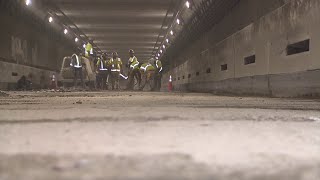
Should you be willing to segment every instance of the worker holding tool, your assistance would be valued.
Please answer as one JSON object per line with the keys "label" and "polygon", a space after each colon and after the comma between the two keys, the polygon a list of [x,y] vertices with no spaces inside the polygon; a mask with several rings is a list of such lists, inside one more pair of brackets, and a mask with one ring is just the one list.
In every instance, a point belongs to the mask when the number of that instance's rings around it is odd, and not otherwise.
{"label": "worker holding tool", "polygon": [[129,51],[129,55],[130,57],[127,65],[129,69],[128,74],[128,80],[129,78],[127,85],[126,90],[133,90],[134,88],[134,78],[136,78],[138,82],[138,83],[140,87],[141,79],[141,75],[139,71],[139,62],[135,55],[134,54],[134,50],[130,49]]}
{"label": "worker holding tool", "polygon": [[118,57],[118,53],[117,52],[113,52],[112,54],[112,58],[109,61],[108,65],[110,69],[111,73],[111,78],[112,90],[117,89],[115,90],[119,90],[120,88],[120,75],[124,76],[123,73],[122,67],[123,65],[122,60]]}
{"label": "worker holding tool", "polygon": [[149,84],[152,91],[154,89],[153,85],[155,84],[153,82],[156,69],[152,64],[152,63],[154,60],[154,58],[151,58],[148,63],[145,63],[143,64],[139,67],[141,75],[142,78],[141,83],[139,90],[142,92],[146,84]]}
{"label": "worker holding tool", "polygon": [[85,88],[85,86],[84,82],[82,68],[83,70],[83,54],[81,53],[80,52],[79,57],[77,54],[73,54],[71,57],[71,59],[70,66],[73,67],[74,71],[74,86],[76,89],[77,85],[77,79],[80,78],[81,82],[82,88]]}

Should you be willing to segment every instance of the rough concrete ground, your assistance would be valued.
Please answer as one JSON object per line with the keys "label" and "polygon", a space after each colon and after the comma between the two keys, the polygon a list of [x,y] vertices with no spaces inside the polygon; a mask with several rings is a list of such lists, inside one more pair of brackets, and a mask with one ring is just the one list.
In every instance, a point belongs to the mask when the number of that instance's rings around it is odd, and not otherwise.
{"label": "rough concrete ground", "polygon": [[6,92],[10,95],[0,97],[0,180],[18,180],[69,179],[75,180],[84,179],[192,179],[255,180],[260,179],[267,180],[320,180],[320,100],[304,99],[289,99],[215,96],[208,94],[142,93],[132,92],[71,92],[65,93],[43,92]]}

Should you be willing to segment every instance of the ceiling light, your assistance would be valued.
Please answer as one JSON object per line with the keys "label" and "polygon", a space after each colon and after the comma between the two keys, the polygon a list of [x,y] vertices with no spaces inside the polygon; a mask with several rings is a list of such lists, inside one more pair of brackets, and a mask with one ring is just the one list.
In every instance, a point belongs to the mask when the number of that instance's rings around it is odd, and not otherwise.
{"label": "ceiling light", "polygon": [[64,34],[67,34],[68,32],[68,30],[66,29],[64,29]]}
{"label": "ceiling light", "polygon": [[76,36],[75,41],[76,42],[78,42],[78,38]]}
{"label": "ceiling light", "polygon": [[157,60],[160,58],[156,57]]}
{"label": "ceiling light", "polygon": [[159,52],[158,55],[157,53],[158,57],[160,56]]}
{"label": "ceiling light", "polygon": [[170,33],[172,36],[174,34],[172,30],[171,29]]}
{"label": "ceiling light", "polygon": [[167,37],[166,42],[169,43],[169,39]]}
{"label": "ceiling light", "polygon": [[53,18],[50,16],[48,20],[50,24],[52,21],[53,23]]}
{"label": "ceiling light", "polygon": [[176,20],[177,24],[181,25],[180,24],[180,19],[178,19]]}
{"label": "ceiling light", "polygon": [[160,53],[164,52],[162,51],[164,50],[160,50]]}
{"label": "ceiling light", "polygon": [[164,44],[163,46],[164,50],[166,47]]}
{"label": "ceiling light", "polygon": [[186,1],[185,6],[186,4],[187,8],[190,8],[190,4],[189,1]]}
{"label": "ceiling light", "polygon": [[31,0],[26,0],[25,2],[28,7],[31,3]]}
{"label": "ceiling light", "polygon": [[86,44],[83,44],[83,48],[86,48]]}

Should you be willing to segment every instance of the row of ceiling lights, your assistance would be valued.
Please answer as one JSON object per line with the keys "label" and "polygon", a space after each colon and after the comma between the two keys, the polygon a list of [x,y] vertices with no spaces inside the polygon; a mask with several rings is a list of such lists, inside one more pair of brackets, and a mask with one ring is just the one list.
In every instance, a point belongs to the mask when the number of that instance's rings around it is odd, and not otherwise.
{"label": "row of ceiling lights", "polygon": [[[162,42],[162,46],[161,48],[161,44],[159,48],[158,47],[159,51],[156,53],[155,58],[158,59],[159,59],[166,49],[166,45],[164,44],[169,44],[167,45],[171,44],[169,42],[168,34],[166,34],[164,42]],[[187,0],[185,3],[185,8],[186,6],[189,10],[191,7],[191,5],[189,1]],[[178,16],[175,22],[177,25],[181,25],[182,23],[180,19],[179,18]],[[173,32],[172,27],[169,33],[172,37],[174,34],[174,30]],[[179,14],[179,13],[180,12],[176,13]]]}
{"label": "row of ceiling lights", "polygon": [[[166,46],[165,43],[169,45],[169,40],[168,35],[167,33],[165,40],[165,42],[162,42],[162,47],[157,48],[160,50],[156,53],[156,57],[154,58],[158,59],[160,58],[162,53],[166,50]],[[189,9],[190,9],[191,5],[189,1],[188,0],[185,2],[185,6]],[[28,6],[32,4],[32,1],[30,0],[25,0],[25,4]],[[51,16],[48,17],[48,22],[51,23],[54,21],[53,17]],[[69,28],[65,27],[63,32],[66,36],[68,33],[68,29]],[[176,20],[176,23],[179,25],[181,25],[181,21],[178,17]],[[79,39],[77,35],[76,34],[74,40],[76,43],[79,42]],[[174,31],[171,29],[169,33],[172,37],[174,35]],[[86,44],[84,42],[83,47],[84,49],[86,45]]]}
{"label": "row of ceiling lights", "polygon": [[[68,29],[70,29],[65,26],[67,25],[63,25],[64,27],[63,33],[66,35],[69,33]],[[52,15],[49,15],[48,17],[48,21],[49,23],[53,23],[54,21],[54,17],[53,19]],[[25,2],[26,6],[30,6],[32,4],[32,0],[25,0]],[[79,41],[79,37],[78,39],[79,35],[78,37],[75,33],[73,33],[75,37],[74,40],[77,44]],[[84,41],[83,47],[84,49],[86,45]]]}

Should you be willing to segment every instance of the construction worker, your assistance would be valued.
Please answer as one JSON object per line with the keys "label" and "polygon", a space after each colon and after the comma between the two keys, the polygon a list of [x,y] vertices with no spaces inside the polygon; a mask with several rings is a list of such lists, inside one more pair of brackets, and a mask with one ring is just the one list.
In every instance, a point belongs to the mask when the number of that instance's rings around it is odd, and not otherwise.
{"label": "construction worker", "polygon": [[107,85],[107,81],[109,73],[108,64],[108,55],[107,53],[103,53],[98,59],[97,64],[96,62],[97,76],[97,82],[98,88],[101,88],[103,90],[108,89]]}
{"label": "construction worker", "polygon": [[77,87],[77,79],[80,78],[81,82],[82,88],[86,88],[85,87],[83,76],[83,71],[82,73],[83,66],[82,62],[83,54],[81,53],[80,52],[79,57],[77,54],[73,54],[71,57],[71,59],[70,66],[73,67],[74,73],[74,87]]}
{"label": "construction worker", "polygon": [[112,58],[109,61],[109,66],[111,73],[111,78],[112,90],[117,89],[115,90],[119,90],[120,88],[120,73],[121,75],[123,71],[122,69],[122,65],[123,65],[121,60],[118,56],[117,52],[113,52],[112,54]]}
{"label": "construction worker", "polygon": [[85,57],[89,59],[90,63],[90,66],[93,72],[95,71],[95,66],[94,59],[95,61],[94,54],[92,43],[93,45],[93,40],[91,39],[88,40],[90,41],[86,44],[85,49]]}
{"label": "construction worker", "polygon": [[154,91],[160,91],[161,87],[162,74],[163,66],[162,68],[162,63],[161,61],[157,59],[154,63],[154,65],[156,68],[154,79]]}
{"label": "construction worker", "polygon": [[91,38],[87,44],[86,43],[85,50],[85,57],[88,58],[92,57],[93,55],[93,48],[92,43],[93,45],[93,41]]}
{"label": "construction worker", "polygon": [[130,57],[127,65],[129,69],[128,76],[129,79],[127,85],[126,90],[133,90],[134,88],[134,78],[136,78],[138,82],[138,83],[140,87],[141,79],[141,75],[139,71],[139,62],[135,55],[134,54],[134,50],[130,49],[129,51],[129,55]]}
{"label": "construction worker", "polygon": [[155,59],[151,58],[148,63],[146,63],[142,64],[139,68],[141,75],[142,78],[141,83],[139,90],[142,91],[147,83],[150,85],[151,90],[155,89],[154,88],[153,85],[154,85],[151,81],[155,80],[154,79],[154,76],[156,69],[152,64],[152,63],[154,60]]}

